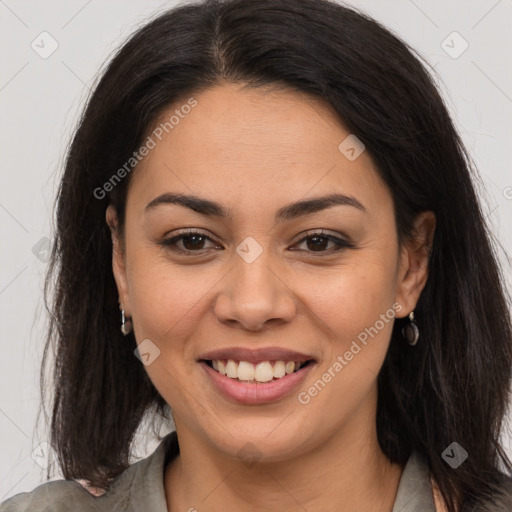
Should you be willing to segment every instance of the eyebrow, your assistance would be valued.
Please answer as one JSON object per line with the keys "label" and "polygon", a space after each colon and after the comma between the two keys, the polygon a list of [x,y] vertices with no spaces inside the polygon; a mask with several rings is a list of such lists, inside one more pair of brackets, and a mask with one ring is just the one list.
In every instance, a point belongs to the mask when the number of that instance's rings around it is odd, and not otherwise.
{"label": "eyebrow", "polygon": [[[315,213],[334,206],[342,205],[346,205],[354,207],[366,213],[367,211],[363,204],[353,197],[341,194],[332,194],[324,196],[317,197],[288,204],[281,208],[276,213],[275,218],[276,222],[282,222],[297,218],[306,215]],[[207,199],[192,195],[169,193],[165,193],[150,201],[145,208],[145,213],[160,205],[167,204],[179,205],[190,209],[202,215],[210,217],[229,218],[233,215],[231,208],[226,208],[219,203]]]}

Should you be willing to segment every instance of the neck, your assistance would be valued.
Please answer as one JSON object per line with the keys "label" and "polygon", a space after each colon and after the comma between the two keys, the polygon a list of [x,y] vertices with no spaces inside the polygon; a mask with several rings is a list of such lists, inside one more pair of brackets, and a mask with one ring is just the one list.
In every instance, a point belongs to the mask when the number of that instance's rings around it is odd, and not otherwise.
{"label": "neck", "polygon": [[165,492],[169,511],[206,509],[210,512],[222,512],[228,507],[241,512],[253,512],[257,510],[288,512],[304,509],[310,512],[333,510],[340,512],[367,512],[374,511],[391,512],[393,507],[402,470],[400,466],[391,463],[383,453],[378,443],[375,429],[362,426],[376,423],[366,421],[340,430],[313,449],[288,460],[266,462],[262,459],[252,465],[230,457],[203,441],[190,431],[177,428],[181,454],[167,466],[165,473]]}

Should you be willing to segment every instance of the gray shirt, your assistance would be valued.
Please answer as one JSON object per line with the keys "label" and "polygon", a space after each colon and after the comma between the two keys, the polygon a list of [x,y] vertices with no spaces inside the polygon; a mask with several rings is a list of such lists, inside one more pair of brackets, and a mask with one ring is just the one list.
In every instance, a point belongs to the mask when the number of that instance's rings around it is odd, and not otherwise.
{"label": "gray shirt", "polygon": [[[152,454],[130,466],[114,480],[107,492],[101,496],[93,496],[79,483],[73,480],[57,480],[43,483],[31,491],[18,494],[0,504],[0,512],[66,512],[70,510],[81,512],[167,512],[167,508],[164,487],[164,472],[166,465],[180,452],[175,431],[171,432],[163,438],[160,444]],[[426,462],[417,452],[413,452],[402,473],[394,506],[392,512],[435,512],[429,472]]]}

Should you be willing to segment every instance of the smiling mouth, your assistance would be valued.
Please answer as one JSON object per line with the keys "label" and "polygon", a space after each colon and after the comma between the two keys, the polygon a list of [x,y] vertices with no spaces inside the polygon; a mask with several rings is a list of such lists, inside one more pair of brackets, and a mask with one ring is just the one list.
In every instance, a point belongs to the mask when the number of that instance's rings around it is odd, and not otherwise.
{"label": "smiling mouth", "polygon": [[281,360],[271,361],[262,361],[256,364],[245,361],[239,361],[231,359],[218,359],[216,360],[201,360],[216,372],[238,382],[255,383],[263,383],[278,380],[288,375],[298,372],[307,366],[315,363],[314,359],[303,361],[285,361]]}

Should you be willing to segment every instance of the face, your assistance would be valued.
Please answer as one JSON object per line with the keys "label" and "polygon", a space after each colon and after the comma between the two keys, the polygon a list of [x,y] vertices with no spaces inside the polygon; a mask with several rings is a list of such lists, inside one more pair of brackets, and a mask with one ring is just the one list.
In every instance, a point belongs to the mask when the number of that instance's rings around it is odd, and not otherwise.
{"label": "face", "polygon": [[[115,278],[126,315],[132,318],[136,340],[146,354],[148,376],[172,409],[177,429],[222,453],[235,456],[248,441],[256,446],[260,457],[277,462],[312,449],[339,433],[360,436],[373,431],[377,391],[376,379],[387,350],[395,317],[403,317],[413,310],[426,280],[426,251],[407,244],[399,248],[391,195],[367,154],[338,149],[349,134],[325,102],[295,92],[244,88],[233,85],[220,85],[193,96],[198,103],[172,127],[138,165],[128,188],[123,251],[116,235],[116,213],[110,206],[106,218],[113,231]],[[311,362],[298,372],[264,384],[250,384],[223,377],[201,360],[211,352],[225,349],[236,360],[270,360],[272,372],[276,360],[300,360],[299,354],[252,352],[272,348],[299,353]],[[190,195],[216,203],[223,215],[209,204],[207,209],[171,202],[170,194]],[[419,240],[431,241],[433,219],[427,215],[418,218]],[[337,194],[337,201],[305,205],[282,210],[292,204]],[[162,121],[168,120],[181,103],[163,113]],[[268,371],[268,364],[261,364],[259,376]]]}

